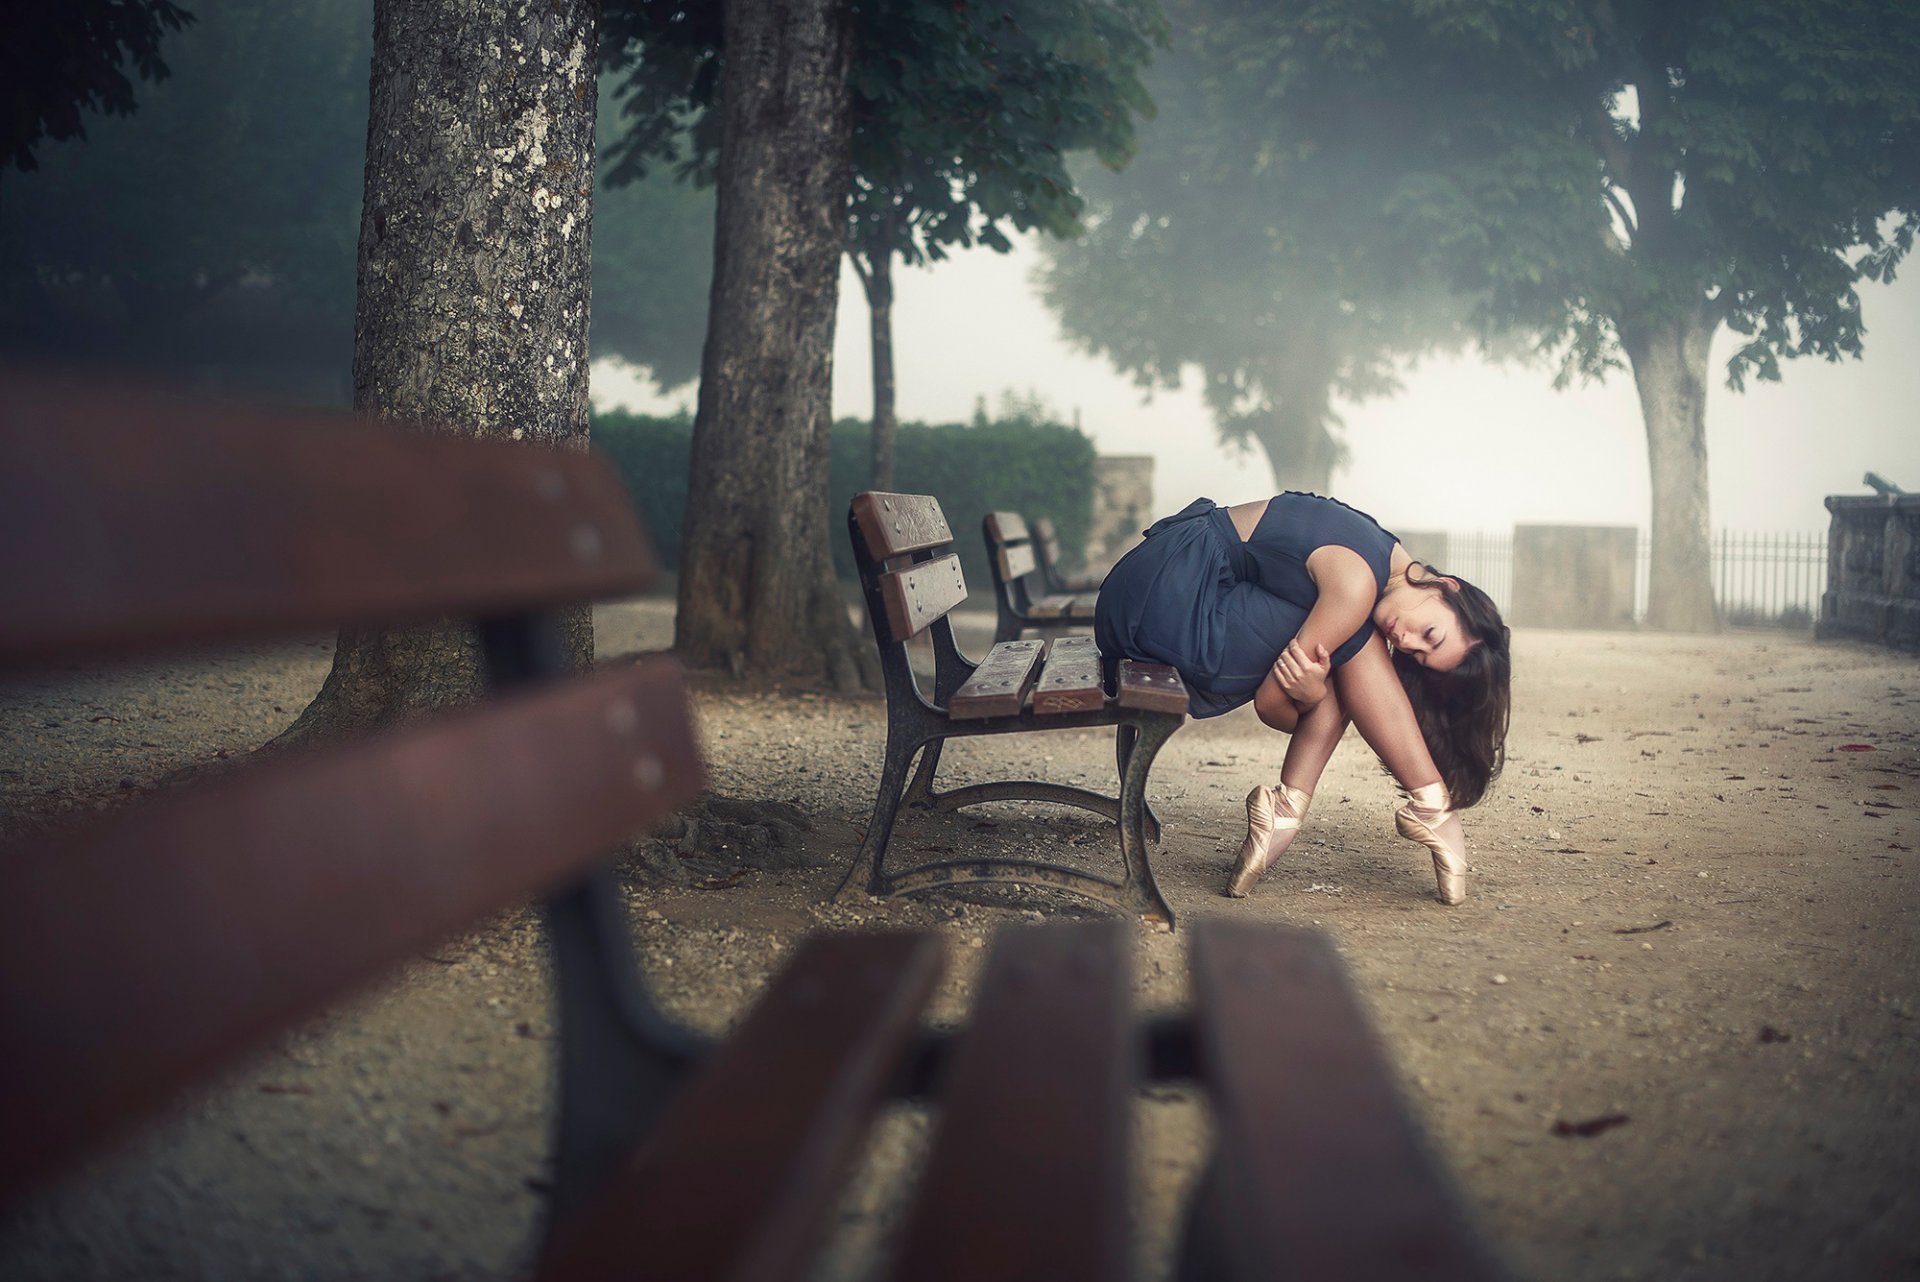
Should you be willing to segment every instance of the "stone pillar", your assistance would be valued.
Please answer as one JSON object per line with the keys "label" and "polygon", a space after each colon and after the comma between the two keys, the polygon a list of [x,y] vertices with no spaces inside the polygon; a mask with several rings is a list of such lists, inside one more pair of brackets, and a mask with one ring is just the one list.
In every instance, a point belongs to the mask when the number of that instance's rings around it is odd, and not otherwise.
{"label": "stone pillar", "polygon": [[1092,513],[1086,548],[1086,572],[1091,576],[1104,575],[1124,553],[1140,540],[1142,531],[1155,517],[1153,506],[1153,456],[1100,456],[1095,459]]}
{"label": "stone pillar", "polygon": [[1825,504],[1831,515],[1828,548],[1828,578],[1816,631],[1818,638],[1847,637],[1920,650],[1920,494],[1827,497]]}
{"label": "stone pillar", "polygon": [[1518,525],[1514,529],[1511,622],[1516,626],[1576,629],[1613,629],[1633,626],[1636,529],[1630,526],[1574,526]]}

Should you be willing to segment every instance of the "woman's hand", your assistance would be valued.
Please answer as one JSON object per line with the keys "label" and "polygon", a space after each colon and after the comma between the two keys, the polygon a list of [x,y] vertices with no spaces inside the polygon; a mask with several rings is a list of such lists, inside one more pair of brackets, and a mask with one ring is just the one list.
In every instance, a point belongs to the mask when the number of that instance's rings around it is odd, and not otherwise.
{"label": "woman's hand", "polygon": [[1281,690],[1303,711],[1314,707],[1325,697],[1331,669],[1331,657],[1325,646],[1315,644],[1311,657],[1296,637],[1278,656],[1273,666],[1272,673]]}

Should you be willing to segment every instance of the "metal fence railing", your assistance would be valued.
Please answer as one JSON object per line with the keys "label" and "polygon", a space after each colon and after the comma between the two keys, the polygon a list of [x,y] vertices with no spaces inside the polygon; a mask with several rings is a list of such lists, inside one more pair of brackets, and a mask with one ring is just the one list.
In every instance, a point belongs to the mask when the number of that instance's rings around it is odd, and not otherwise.
{"label": "metal fence railing", "polygon": [[1446,573],[1458,575],[1486,592],[1503,614],[1510,612],[1512,595],[1513,539],[1510,532],[1447,532],[1446,553],[1442,567]]}
{"label": "metal fence railing", "polygon": [[[1710,557],[1715,604],[1722,621],[1734,625],[1810,628],[1818,614],[1827,574],[1827,535],[1825,531],[1759,532],[1721,530],[1712,535]],[[1641,531],[1637,544],[1635,619],[1645,619],[1651,550],[1649,533]]]}
{"label": "metal fence railing", "polygon": [[[1720,530],[1711,537],[1711,572],[1716,605],[1723,621],[1734,625],[1809,628],[1817,617],[1827,575],[1827,535],[1825,531],[1760,532]],[[1444,570],[1466,578],[1486,591],[1504,613],[1512,609],[1513,539],[1510,532],[1450,531],[1446,536]],[[1643,621],[1646,615],[1650,557],[1650,534],[1642,529],[1636,544],[1634,618]]]}

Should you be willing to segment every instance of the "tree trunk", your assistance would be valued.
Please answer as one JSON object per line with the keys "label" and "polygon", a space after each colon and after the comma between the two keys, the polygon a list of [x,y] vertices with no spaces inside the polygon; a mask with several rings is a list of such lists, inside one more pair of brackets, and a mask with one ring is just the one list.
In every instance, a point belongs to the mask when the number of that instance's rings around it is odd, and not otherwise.
{"label": "tree trunk", "polygon": [[1250,430],[1267,456],[1277,492],[1300,490],[1326,495],[1331,490],[1331,473],[1339,455],[1339,448],[1328,430],[1324,414],[1301,413],[1283,408],[1257,419]]}
{"label": "tree trunk", "polygon": [[[475,4],[472,0],[379,0],[376,7],[353,365],[355,410],[428,430],[584,447],[588,429],[588,329],[599,0],[544,0],[538,5]],[[476,649],[468,626],[449,623],[409,630],[343,630],[325,686],[282,741],[382,724],[471,695],[477,688]],[[583,605],[570,618],[577,662],[592,660],[591,617]]]}
{"label": "tree trunk", "polygon": [[675,647],[683,663],[767,679],[825,680],[841,690],[859,687],[878,670],[870,647],[860,644],[834,577],[829,540],[837,531],[828,513],[832,354],[839,264],[850,178],[850,22],[845,0],[731,0],[724,8],[724,65],[713,284],[697,409],[682,547]]}
{"label": "tree trunk", "polygon": [[1271,384],[1267,389],[1272,408],[1251,420],[1250,431],[1266,453],[1277,491],[1302,490],[1322,494],[1330,493],[1332,471],[1342,460],[1344,449],[1332,434],[1331,425],[1338,421],[1332,409],[1333,386],[1340,362],[1324,337],[1297,331],[1285,337],[1283,352],[1268,371]]}
{"label": "tree trunk", "polygon": [[1705,428],[1707,374],[1711,342],[1717,323],[1702,310],[1645,321],[1618,319],[1619,338],[1633,368],[1647,435],[1652,507],[1651,555],[1647,625],[1652,628],[1683,632],[1712,632],[1717,626],[1711,579],[1708,468]]}
{"label": "tree trunk", "polygon": [[892,247],[877,236],[865,253],[867,268],[861,275],[869,308],[873,398],[870,489],[885,491],[894,490],[897,425],[895,406],[896,391],[891,324],[893,293],[891,275]]}

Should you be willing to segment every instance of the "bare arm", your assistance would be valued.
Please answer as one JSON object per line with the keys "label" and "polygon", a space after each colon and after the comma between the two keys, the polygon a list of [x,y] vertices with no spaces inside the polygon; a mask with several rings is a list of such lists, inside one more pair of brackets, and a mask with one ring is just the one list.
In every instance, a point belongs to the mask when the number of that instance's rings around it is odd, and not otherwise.
{"label": "bare arm", "polygon": [[[1315,550],[1305,562],[1319,594],[1295,638],[1300,655],[1311,661],[1323,652],[1328,656],[1367,622],[1379,590],[1372,570],[1356,551],[1331,544]],[[1268,673],[1255,695],[1256,710],[1269,725],[1286,717],[1282,705],[1305,712],[1319,702],[1319,698],[1291,697],[1282,684],[1282,675],[1277,666]]]}

